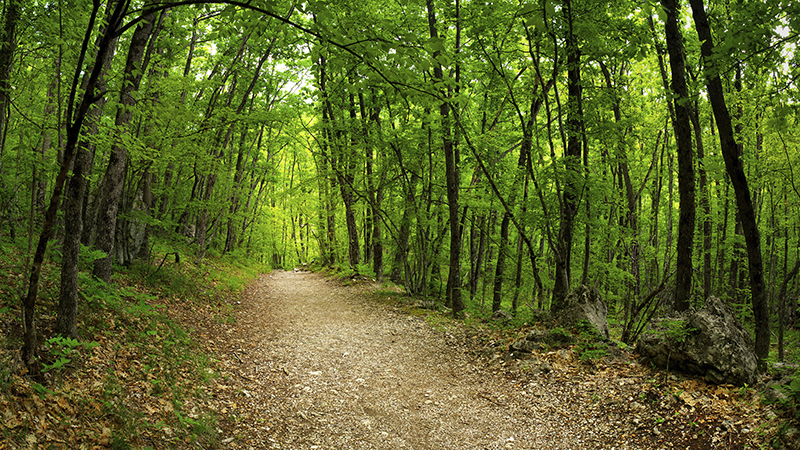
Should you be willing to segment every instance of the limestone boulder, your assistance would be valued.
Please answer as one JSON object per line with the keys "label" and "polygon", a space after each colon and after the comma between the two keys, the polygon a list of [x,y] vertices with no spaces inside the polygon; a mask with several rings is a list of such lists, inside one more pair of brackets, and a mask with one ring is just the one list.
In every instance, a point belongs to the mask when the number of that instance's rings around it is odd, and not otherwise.
{"label": "limestone boulder", "polygon": [[709,382],[720,384],[730,383],[735,385],[754,384],[758,376],[757,361],[749,333],[736,318],[732,310],[721,299],[711,296],[702,309],[695,311],[691,310],[674,316],[654,319],[637,341],[636,352],[654,364],[669,369],[702,376]]}
{"label": "limestone boulder", "polygon": [[602,299],[598,290],[581,284],[568,295],[565,300],[565,307],[554,313],[554,318],[562,325],[568,327],[580,328],[583,324],[587,323],[594,327],[601,339],[609,339],[609,331],[607,319],[607,307]]}

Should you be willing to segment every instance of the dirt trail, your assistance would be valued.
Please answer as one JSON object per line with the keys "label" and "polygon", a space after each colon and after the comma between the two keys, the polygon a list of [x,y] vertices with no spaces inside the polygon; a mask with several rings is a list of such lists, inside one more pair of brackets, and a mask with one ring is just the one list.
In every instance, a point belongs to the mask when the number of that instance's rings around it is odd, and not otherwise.
{"label": "dirt trail", "polygon": [[[660,448],[650,442],[639,445],[634,432],[641,426],[630,421],[630,400],[625,393],[637,379],[604,377],[612,388],[601,385],[591,376],[574,377],[556,370],[548,375],[509,377],[475,361],[456,337],[433,329],[420,317],[406,315],[366,297],[372,286],[344,286],[309,272],[276,272],[263,276],[247,290],[235,324],[221,327],[213,338],[227,376],[217,381],[212,391],[224,405],[219,412],[224,424],[220,440],[225,448],[344,449],[572,449],[595,448]],[[602,402],[594,400],[614,396],[619,402]]]}

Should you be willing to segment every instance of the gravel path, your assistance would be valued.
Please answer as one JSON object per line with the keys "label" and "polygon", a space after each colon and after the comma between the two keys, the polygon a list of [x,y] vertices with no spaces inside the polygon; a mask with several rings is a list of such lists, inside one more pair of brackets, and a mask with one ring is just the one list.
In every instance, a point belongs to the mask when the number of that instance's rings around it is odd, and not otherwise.
{"label": "gravel path", "polygon": [[[211,388],[223,426],[220,439],[223,448],[344,449],[500,449],[671,448],[678,441],[665,434],[658,444],[659,428],[646,423],[647,433],[642,433],[642,424],[632,419],[632,412],[644,407],[632,399],[642,393],[639,378],[618,376],[623,372],[582,374],[559,369],[557,361],[552,361],[555,370],[549,374],[510,376],[498,366],[476,361],[464,339],[430,327],[423,318],[401,313],[393,307],[368,299],[375,286],[345,286],[310,272],[275,272],[261,277],[244,294],[235,324],[218,327],[207,339],[216,346],[225,375]],[[717,433],[719,448],[742,448],[732,442],[733,433]],[[678,448],[715,448],[688,441]]]}

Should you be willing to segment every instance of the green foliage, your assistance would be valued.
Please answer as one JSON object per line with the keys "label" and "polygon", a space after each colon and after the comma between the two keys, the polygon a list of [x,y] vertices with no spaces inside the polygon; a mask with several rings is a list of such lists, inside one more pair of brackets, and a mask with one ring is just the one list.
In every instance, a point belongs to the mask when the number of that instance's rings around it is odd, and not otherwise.
{"label": "green foliage", "polygon": [[37,382],[32,382],[31,386],[36,393],[41,399],[45,399],[48,395],[54,395],[54,392],[48,389],[41,384]]}
{"label": "green foliage", "polygon": [[[397,280],[431,310],[442,305],[449,266],[460,265],[466,302],[469,320],[487,320],[501,241],[498,227],[507,206],[516,219],[509,236],[501,308],[511,312],[511,297],[519,295],[515,318],[489,325],[509,329],[540,320],[537,293],[548,296],[554,285],[552,263],[565,248],[575,281],[588,259],[586,278],[599,287],[618,321],[669,274],[675,258],[674,240],[677,205],[674,155],[668,100],[657,52],[663,48],[664,8],[657,2],[577,2],[571,23],[560,1],[464,2],[457,22],[453,3],[436,3],[441,35],[431,38],[423,3],[403,1],[375,4],[313,1],[302,3],[291,19],[314,35],[243,6],[174,7],[157,37],[132,109],[136,126],[129,130],[115,126],[125,58],[115,58],[104,77],[108,83],[97,129],[84,123],[82,138],[105,156],[113,144],[124,146],[129,160],[117,223],[116,282],[135,287],[121,290],[80,274],[80,293],[86,304],[81,335],[110,330],[122,332],[138,345],[164,345],[164,350],[179,353],[185,337],[164,319],[160,303],[222,304],[222,296],[238,291],[259,272],[313,262],[313,268],[331,267],[341,278],[354,275],[347,257],[350,237],[344,213],[344,196],[350,192],[362,258],[354,272],[371,280],[377,274],[363,253],[375,223],[381,228],[385,274],[398,267]],[[792,50],[800,21],[796,5],[772,2],[733,2],[713,18],[717,48],[711,69],[736,75],[725,96],[736,102],[738,136],[752,148],[742,159],[763,211],[760,227],[771,244],[767,279],[781,281],[783,268],[797,256],[779,249],[797,247],[796,232],[798,145],[796,74],[798,54]],[[87,29],[89,4],[84,0],[53,7],[40,2],[27,5],[9,81],[10,91],[18,93],[4,123],[0,173],[0,253],[13,252],[10,236],[32,249],[55,172],[60,111],[67,111],[71,75],[99,66],[90,52],[82,67],[76,67],[82,37],[99,31]],[[749,291],[739,273],[726,274],[745,242],[736,229],[735,198],[719,151],[703,75],[690,80],[690,100],[701,125],[695,140],[707,150],[696,168],[705,168],[707,184],[697,199],[709,198],[708,211],[697,215],[712,220],[714,273],[712,291],[732,303],[744,324],[754,323]],[[564,59],[566,30],[575,32],[581,53],[582,107],[581,140],[587,145],[580,170],[569,170],[564,155],[572,104]],[[0,314],[16,313],[29,262],[20,259],[2,266]],[[459,189],[463,248],[461,261],[450,261],[447,187]],[[573,243],[556,242],[566,194],[579,194]],[[89,226],[102,193],[103,161],[98,157],[91,172],[85,215]],[[444,136],[456,137],[460,150],[460,181],[445,181]],[[44,272],[39,304],[56,304],[59,270]],[[700,44],[695,33],[684,33],[687,64],[698,75]],[[589,329],[578,327],[587,360],[597,359],[604,352]],[[105,253],[83,246],[79,266],[85,271]],[[288,2],[250,2],[274,14],[286,14]],[[677,324],[664,331],[672,341],[681,342],[692,332]],[[46,370],[61,371],[73,356],[53,354]],[[233,322],[236,308],[228,304],[215,313],[218,322]],[[519,289],[513,286],[516,257],[523,254]],[[59,246],[51,246],[45,264],[60,263]],[[514,248],[519,236],[531,238],[531,248]],[[149,232],[148,253],[133,247]],[[119,38],[120,53],[128,44],[128,33]],[[448,121],[442,117],[441,106],[453,108]],[[69,344],[53,343],[47,346],[67,352]],[[443,69],[442,79],[432,80],[435,66]],[[697,252],[697,274],[706,271]]]}
{"label": "green foliage", "polygon": [[796,423],[800,424],[800,370],[796,370],[792,378],[791,382],[780,386],[779,388],[785,395],[785,397],[778,397],[778,403],[781,408],[788,412]]}
{"label": "green foliage", "polygon": [[43,364],[42,372],[47,372],[53,370],[59,371],[73,360],[74,357],[78,355],[81,349],[86,350],[90,350],[99,345],[97,342],[80,342],[76,339],[65,337],[59,335],[51,338],[47,339],[45,348],[55,360],[52,364]]}
{"label": "green foliage", "polygon": [[666,338],[675,343],[684,343],[687,337],[698,330],[686,326],[686,320],[680,319],[666,319],[659,322],[659,323],[663,328],[663,332]]}
{"label": "green foliage", "polygon": [[593,340],[597,341],[605,339],[599,332],[594,325],[584,319],[578,323],[577,328],[581,338],[588,341]]}
{"label": "green foliage", "polygon": [[356,267],[355,273],[368,278],[374,279],[375,275],[373,268],[370,264],[358,264]]}
{"label": "green foliage", "polygon": [[574,351],[578,354],[580,360],[586,363],[592,364],[608,356],[608,345],[603,338],[592,324],[586,321],[581,321],[578,325],[579,339]]}
{"label": "green foliage", "polygon": [[579,341],[576,347],[576,353],[578,354],[581,361],[592,364],[608,356],[607,346],[603,343],[588,341]]}

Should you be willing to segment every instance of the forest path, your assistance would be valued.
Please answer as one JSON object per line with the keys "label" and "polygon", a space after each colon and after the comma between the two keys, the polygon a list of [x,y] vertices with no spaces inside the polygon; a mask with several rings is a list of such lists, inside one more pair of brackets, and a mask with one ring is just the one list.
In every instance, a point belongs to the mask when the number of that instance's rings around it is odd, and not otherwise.
{"label": "forest path", "polygon": [[[344,449],[542,449],[659,448],[636,434],[641,425],[632,421],[626,390],[637,392],[634,379],[601,374],[611,390],[598,384],[593,377],[556,371],[549,374],[509,376],[477,361],[455,335],[432,328],[423,318],[402,313],[388,303],[373,300],[374,285],[345,286],[311,272],[272,272],[251,285],[243,295],[236,322],[215,332],[219,357],[226,376],[216,381],[211,393],[220,400],[221,448]],[[596,401],[611,396],[621,399],[610,403]]]}

